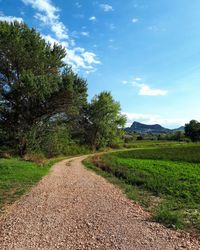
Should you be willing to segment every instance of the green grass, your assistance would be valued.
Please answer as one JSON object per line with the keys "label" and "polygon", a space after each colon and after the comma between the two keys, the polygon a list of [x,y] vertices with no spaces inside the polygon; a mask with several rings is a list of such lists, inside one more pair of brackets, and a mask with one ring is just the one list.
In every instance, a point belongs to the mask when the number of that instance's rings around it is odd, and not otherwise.
{"label": "green grass", "polygon": [[28,191],[29,191],[32,186],[40,180],[43,176],[47,174],[50,168],[53,164],[59,160],[64,158],[59,158],[55,159],[47,160],[43,166],[41,166],[35,163],[21,160],[16,158],[6,159],[1,158],[0,161],[0,214],[6,207],[6,206],[11,204],[15,201],[22,195]]}
{"label": "green grass", "polygon": [[190,143],[183,142],[171,141],[167,141],[151,140],[142,140],[140,141],[135,141],[127,143],[124,143],[118,144],[118,148],[127,148],[131,149],[138,148],[148,148],[152,147],[153,148],[158,147],[160,148],[165,147],[169,147],[180,146],[189,144]]}
{"label": "green grass", "polygon": [[145,159],[162,160],[179,161],[183,161],[187,162],[200,163],[200,145],[198,144],[186,145],[182,145],[177,147],[168,147],[153,149],[155,148],[140,150],[136,150],[138,151],[133,150],[121,153],[119,151],[118,155],[120,158],[124,158]]}
{"label": "green grass", "polygon": [[192,228],[200,231],[200,145],[192,145],[186,146],[167,148],[143,149],[111,153],[92,159],[93,164],[95,164],[95,168],[107,173],[122,182],[132,187],[132,188],[128,195],[130,197],[130,192],[133,192],[133,198],[140,202],[142,205],[149,195],[149,199],[151,199],[152,195],[159,198],[157,204],[151,209],[154,219],[170,227],[191,229]]}

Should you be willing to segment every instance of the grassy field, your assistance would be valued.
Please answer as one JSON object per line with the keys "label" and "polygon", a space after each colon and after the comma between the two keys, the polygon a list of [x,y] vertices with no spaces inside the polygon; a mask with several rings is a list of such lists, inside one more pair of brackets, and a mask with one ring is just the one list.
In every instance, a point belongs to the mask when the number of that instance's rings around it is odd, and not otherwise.
{"label": "grassy field", "polygon": [[151,210],[154,219],[170,227],[181,228],[200,231],[200,146],[194,144],[192,145],[175,147],[140,149],[106,154],[100,157],[93,157],[92,162],[86,162],[86,165],[101,174],[108,178],[113,182],[119,184],[129,196],[147,207]]}
{"label": "grassy field", "polygon": [[59,160],[64,158],[59,158],[55,159],[47,160],[43,166],[39,166],[39,165],[35,163],[14,158],[10,159],[6,159],[0,158],[0,215],[2,211],[3,212],[6,207],[16,201],[19,197],[25,193],[36,183],[45,175],[47,174],[50,168],[53,164]]}
{"label": "grassy field", "polygon": [[189,162],[194,163],[200,163],[200,144],[188,144],[190,145],[185,144],[179,145],[175,148],[173,144],[170,145],[173,146],[168,148],[168,144],[165,144],[165,147],[159,148],[155,150],[156,149],[148,149],[140,150],[128,151],[125,153],[118,153],[119,158],[126,158],[143,159],[164,160]]}
{"label": "grassy field", "polygon": [[186,145],[189,143],[183,142],[172,141],[158,140],[137,140],[132,142],[126,143],[124,143],[118,144],[118,148],[125,148],[129,149],[138,148],[142,148],[157,147],[161,148],[164,147],[169,146],[167,147],[175,146]]}

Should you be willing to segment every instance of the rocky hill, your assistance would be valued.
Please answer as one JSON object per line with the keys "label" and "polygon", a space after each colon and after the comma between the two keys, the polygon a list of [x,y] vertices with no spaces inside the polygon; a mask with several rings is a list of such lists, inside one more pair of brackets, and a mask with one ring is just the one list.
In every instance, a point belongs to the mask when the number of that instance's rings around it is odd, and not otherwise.
{"label": "rocky hill", "polygon": [[165,128],[158,124],[150,125],[149,125],[134,121],[131,127],[126,128],[126,131],[129,132],[135,132],[143,134],[156,134],[171,133],[179,131],[184,131],[184,126],[180,127],[176,129],[171,129]]}

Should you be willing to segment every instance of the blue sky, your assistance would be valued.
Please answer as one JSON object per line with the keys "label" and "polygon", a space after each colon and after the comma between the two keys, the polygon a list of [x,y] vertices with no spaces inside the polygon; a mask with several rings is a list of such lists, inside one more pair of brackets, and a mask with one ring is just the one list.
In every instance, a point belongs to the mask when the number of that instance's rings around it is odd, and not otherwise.
{"label": "blue sky", "polygon": [[36,28],[47,41],[60,43],[65,46],[68,54],[65,60],[82,76],[88,79],[89,96],[90,100],[95,94],[105,90],[111,91],[115,99],[121,103],[122,110],[127,116],[129,124],[135,120],[150,124],[157,123],[171,128],[182,125],[192,119],[200,119],[200,100],[199,96],[200,88],[200,11],[200,0],[194,0],[128,0],[124,1],[120,0],[100,1],[86,0],[82,1],[52,0],[0,0],[0,20],[17,20],[26,22],[30,26]]}

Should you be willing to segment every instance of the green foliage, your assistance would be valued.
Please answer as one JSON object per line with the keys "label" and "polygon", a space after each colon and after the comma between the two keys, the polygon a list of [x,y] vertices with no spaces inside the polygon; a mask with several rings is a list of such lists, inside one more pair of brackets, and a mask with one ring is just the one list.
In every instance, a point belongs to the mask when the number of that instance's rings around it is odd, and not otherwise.
{"label": "green foliage", "polygon": [[45,114],[47,109],[47,105],[45,102],[56,90],[57,92],[60,79],[59,71],[64,65],[62,61],[65,55],[65,51],[61,46],[54,44],[53,47],[45,42],[37,32],[33,29],[29,29],[25,24],[16,22],[12,23],[0,22],[0,101],[0,125],[8,134],[12,136],[14,140],[18,140],[23,148],[25,145],[23,135],[37,119]]}
{"label": "green foliage", "polygon": [[200,141],[200,123],[198,121],[192,120],[191,119],[190,123],[185,125],[185,135],[188,137],[194,142]]}
{"label": "green foliage", "polygon": [[[0,22],[0,133],[4,139],[4,144],[19,146],[19,152],[21,156],[25,154],[27,146],[30,143],[27,138],[34,126],[49,123],[56,120],[61,120],[65,122],[68,133],[75,140],[79,137],[83,142],[85,134],[83,130],[84,111],[87,105],[87,83],[63,63],[63,59],[65,56],[65,51],[60,45],[54,44],[53,46],[48,43],[33,29],[28,28],[25,24],[16,22],[12,23]],[[62,139],[63,131],[63,127],[60,131],[53,134],[45,135],[45,139],[48,139],[50,153],[55,150],[55,155],[58,152],[63,151],[62,147],[64,138],[70,141],[66,135]],[[53,145],[53,139],[57,140],[56,145]],[[58,144],[58,140],[63,141]]]}
{"label": "green foliage", "polygon": [[158,135],[157,138],[158,140],[162,140],[177,141],[187,141],[187,137],[186,139],[184,132],[180,131],[177,131],[172,133],[162,134]]}
{"label": "green foliage", "polygon": [[66,54],[64,48],[57,44],[52,45],[46,42],[42,37],[35,29],[31,29],[25,24],[17,22],[8,23],[6,22],[0,22],[0,138],[0,142],[5,146],[18,150],[19,155],[24,157],[27,152],[35,154],[38,153],[49,157],[61,154],[69,155],[88,151],[87,147],[81,146],[86,144],[95,149],[107,146],[115,146],[119,143],[123,133],[122,129],[125,123],[125,117],[120,114],[120,104],[114,101],[110,93],[104,91],[94,98],[90,104],[87,103],[87,82],[76,74],[63,61]]}
{"label": "green foliage", "polygon": [[29,131],[28,137],[27,139],[28,143],[27,147],[29,152],[41,153],[42,152],[43,153],[45,157],[53,157],[61,155],[69,155],[84,154],[89,152],[89,149],[85,146],[80,145],[80,143],[74,141],[71,137],[71,133],[69,132],[69,128],[63,123],[60,124],[56,122],[52,122],[50,123],[42,124],[38,124],[38,126],[34,126],[30,132]]}
{"label": "green foliage", "polygon": [[117,138],[122,137],[122,132],[121,128],[123,128],[125,124],[126,120],[125,116],[121,115],[120,110],[120,104],[114,100],[109,92],[103,92],[93,98],[91,103],[88,109],[88,118],[87,131],[89,136],[88,139],[91,146],[96,149],[110,145],[114,142]]}

